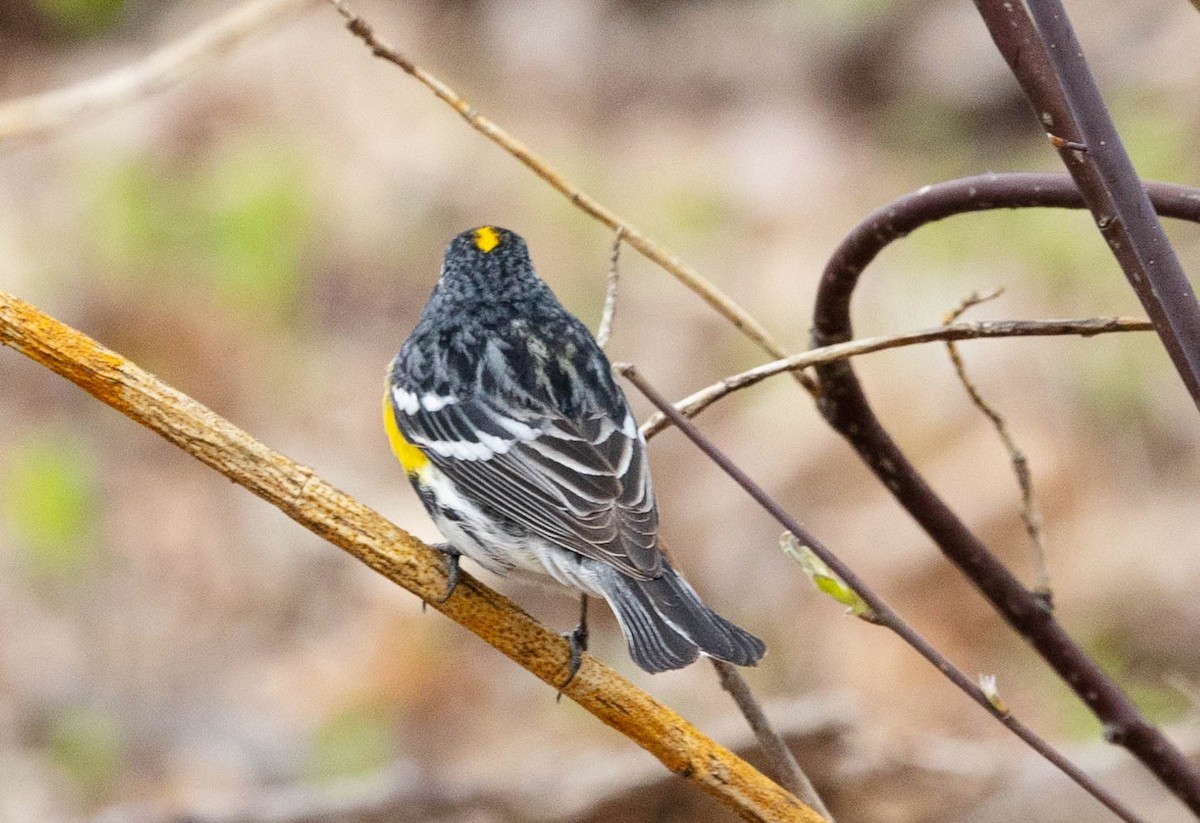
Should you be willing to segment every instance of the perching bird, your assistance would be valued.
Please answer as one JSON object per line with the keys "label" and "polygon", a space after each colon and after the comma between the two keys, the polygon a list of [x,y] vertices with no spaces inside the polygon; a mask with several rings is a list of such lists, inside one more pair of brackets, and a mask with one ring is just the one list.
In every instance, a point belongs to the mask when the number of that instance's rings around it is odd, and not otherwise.
{"label": "perching bird", "polygon": [[448,542],[440,547],[448,555],[451,596],[458,579],[458,557],[463,553],[495,573],[549,578],[583,592],[584,616],[571,639],[573,677],[586,644],[586,597],[604,597],[616,615],[634,662],[649,673],[677,669],[694,661],[701,654],[742,666],[755,665],[766,651],[763,642],[710,610],[664,556],[658,545],[658,517],[643,440],[623,394],[613,380],[608,359],[583,323],[566,311],[533,268],[524,239],[509,230],[486,226],[458,234],[447,247],[440,277],[417,325],[389,367],[384,403],[385,424],[393,448],[424,505]]}

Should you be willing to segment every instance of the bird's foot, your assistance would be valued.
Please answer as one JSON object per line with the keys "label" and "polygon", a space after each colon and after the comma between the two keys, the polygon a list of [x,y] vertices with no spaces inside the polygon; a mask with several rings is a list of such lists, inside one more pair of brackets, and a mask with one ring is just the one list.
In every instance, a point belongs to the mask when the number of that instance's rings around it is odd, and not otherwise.
{"label": "bird's foot", "polygon": [[[454,593],[461,579],[460,568],[460,561],[461,553],[448,543],[431,544],[431,547],[445,555],[447,564],[447,592],[435,601],[438,605],[446,603]],[[422,600],[422,611],[426,609],[427,604]]]}
{"label": "bird's foot", "polygon": [[587,650],[589,635],[587,621],[587,596],[582,594],[579,624],[572,630],[561,635],[568,641],[571,656],[569,674],[565,680],[560,686],[556,700],[561,700],[563,690],[567,688],[576,676],[582,664],[582,655]]}

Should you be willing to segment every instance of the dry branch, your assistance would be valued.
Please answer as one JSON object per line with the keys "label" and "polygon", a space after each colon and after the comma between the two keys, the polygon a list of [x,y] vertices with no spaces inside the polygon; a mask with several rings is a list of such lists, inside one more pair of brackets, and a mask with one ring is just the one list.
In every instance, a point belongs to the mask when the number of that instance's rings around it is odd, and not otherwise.
{"label": "dry branch", "polygon": [[[298,523],[342,549],[456,621],[556,689],[567,677],[570,653],[566,639],[539,624],[509,600],[466,574],[450,600],[438,602],[447,584],[444,561],[437,552],[314,474],[313,470],[271,450],[236,426],[112,351],[18,299],[0,292],[0,344],[9,346],[68,379],[103,402],[149,428],[194,457],[275,506]],[[821,822],[820,816],[728,750],[703,735],[680,716],[587,654],[581,668],[562,693],[661,760],[669,769],[687,779],[748,820]]]}
{"label": "dry branch", "polygon": [[[614,231],[619,230],[624,241],[675,278],[712,307],[764,351],[776,358],[785,357],[786,351],[752,315],[694,269],[611,210],[581,190],[523,143],[494,122],[481,114],[455,90],[379,38],[368,22],[350,10],[343,0],[328,0],[346,20],[348,30],[365,43],[375,56],[394,64],[419,82],[452,108],[473,128],[523,164],[582,211]],[[816,387],[807,376],[795,372],[795,379],[812,394]]]}
{"label": "dry branch", "polygon": [[806,773],[801,768],[783,735],[778,732],[770,722],[764,709],[745,679],[735,665],[713,659],[712,663],[723,689],[729,694],[748,723],[758,742],[761,753],[778,783],[815,810],[830,823],[834,823],[834,819]]}
{"label": "dry branch", "polygon": [[[1032,545],[1036,579],[1035,592],[1046,600],[1048,606],[1052,604],[1052,590],[1041,526],[1042,520],[1034,491],[1028,458],[1013,436],[1004,417],[986,400],[967,372],[965,363],[955,342],[947,340],[945,345],[954,370],[972,403],[991,423],[1009,456],[1021,498],[1021,517]],[[944,325],[951,325],[969,309],[999,296],[1004,289],[996,289],[986,293],[972,292],[944,317]]]}
{"label": "dry branch", "polygon": [[235,49],[248,39],[290,19],[307,6],[314,5],[318,0],[258,0],[243,4],[138,62],[91,80],[64,88],[0,103],[0,141],[35,136],[72,124],[81,119],[114,109],[157,92],[183,79],[203,65],[212,63]]}
{"label": "dry branch", "polygon": [[[782,373],[835,362],[870,353],[924,343],[1014,337],[1075,335],[1085,337],[1116,332],[1139,331],[1153,331],[1153,325],[1145,319],[1121,317],[1099,317],[1093,318],[1056,320],[960,322],[929,329],[886,336],[864,338],[818,347],[758,366],[723,379],[676,402],[674,407],[687,417],[693,417],[728,395]],[[645,437],[650,438],[671,424],[663,413],[656,412],[640,427]]]}

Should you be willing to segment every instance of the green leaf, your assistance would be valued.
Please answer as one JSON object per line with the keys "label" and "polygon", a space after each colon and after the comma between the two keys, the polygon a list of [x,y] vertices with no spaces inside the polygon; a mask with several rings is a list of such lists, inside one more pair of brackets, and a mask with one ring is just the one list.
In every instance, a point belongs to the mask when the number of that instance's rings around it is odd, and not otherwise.
{"label": "green leaf", "polygon": [[215,298],[257,320],[288,316],[301,300],[313,212],[306,170],[295,151],[257,136],[242,136],[236,141],[223,142],[210,156],[179,165],[151,156],[133,156],[96,175],[90,200],[89,227],[97,258],[114,278],[136,278],[138,288],[169,289],[167,296],[183,293],[194,301],[195,290],[179,288],[186,283],[207,286]]}

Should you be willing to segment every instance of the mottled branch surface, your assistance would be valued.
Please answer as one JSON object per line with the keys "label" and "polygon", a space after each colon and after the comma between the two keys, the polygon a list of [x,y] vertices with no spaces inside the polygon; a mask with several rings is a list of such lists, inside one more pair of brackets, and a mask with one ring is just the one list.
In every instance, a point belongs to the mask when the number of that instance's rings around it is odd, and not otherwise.
{"label": "mottled branch surface", "polygon": [[[20,300],[0,291],[0,342],[68,379],[98,399],[154,431],[189,454],[280,509],[286,515],[422,599],[555,688],[567,678],[570,653],[566,640],[545,628],[509,600],[466,574],[450,600],[438,602],[448,586],[443,559],[436,551],[316,475],[312,470],[270,449],[244,431],[121,356]],[[584,655],[582,667],[562,693],[655,756],[667,766],[748,820],[821,822],[822,817],[728,750],[706,737],[680,716],[589,655]]]}

